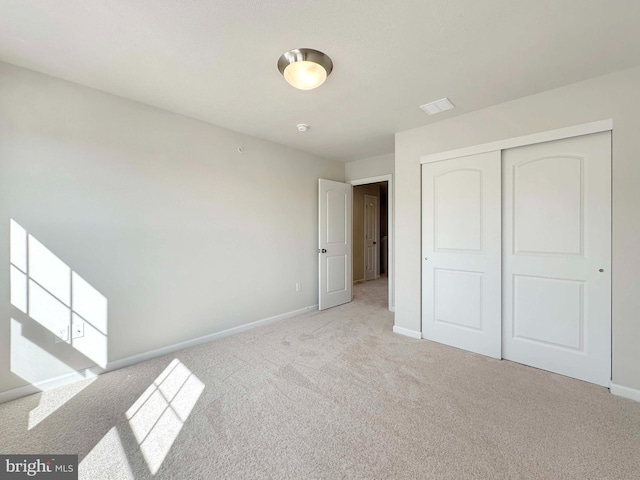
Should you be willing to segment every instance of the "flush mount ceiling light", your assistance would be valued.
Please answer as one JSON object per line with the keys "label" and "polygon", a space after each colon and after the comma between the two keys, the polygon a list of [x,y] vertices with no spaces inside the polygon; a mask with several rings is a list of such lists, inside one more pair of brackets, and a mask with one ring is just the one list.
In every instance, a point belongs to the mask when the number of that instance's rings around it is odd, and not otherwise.
{"label": "flush mount ceiling light", "polygon": [[298,48],[284,53],[279,59],[277,64],[280,71],[289,84],[298,89],[305,90],[311,90],[321,85],[326,79],[332,71],[333,67],[332,60],[324,53],[316,50],[304,48]]}

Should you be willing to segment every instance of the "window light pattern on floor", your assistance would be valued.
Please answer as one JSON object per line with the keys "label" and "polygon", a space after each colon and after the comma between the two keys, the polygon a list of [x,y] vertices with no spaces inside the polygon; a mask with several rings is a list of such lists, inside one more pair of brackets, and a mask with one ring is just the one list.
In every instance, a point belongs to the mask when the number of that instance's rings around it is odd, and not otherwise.
{"label": "window light pattern on floor", "polygon": [[106,479],[129,480],[136,480],[132,471],[124,448],[117,427],[112,427],[98,443],[84,458],[80,463],[78,467],[78,478],[95,480]]}
{"label": "window light pattern on floor", "polygon": [[159,469],[204,389],[204,384],[185,366],[178,359],[174,359],[168,366],[139,398],[126,413],[131,428],[143,454],[151,473],[155,474]]}

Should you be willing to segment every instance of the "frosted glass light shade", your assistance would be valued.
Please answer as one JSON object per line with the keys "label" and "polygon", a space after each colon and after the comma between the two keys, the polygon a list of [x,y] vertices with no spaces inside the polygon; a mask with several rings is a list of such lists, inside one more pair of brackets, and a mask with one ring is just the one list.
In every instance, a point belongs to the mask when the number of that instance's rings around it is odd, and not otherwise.
{"label": "frosted glass light shade", "polygon": [[311,49],[302,48],[288,51],[281,56],[278,61],[278,68],[288,83],[298,89],[305,90],[310,90],[319,86],[324,82],[331,72],[333,68],[332,60],[325,54],[319,51]]}
{"label": "frosted glass light shade", "polygon": [[298,61],[287,66],[285,69],[283,74],[288,83],[297,88],[303,90],[311,90],[321,85],[327,79],[327,71],[320,65],[310,61]]}

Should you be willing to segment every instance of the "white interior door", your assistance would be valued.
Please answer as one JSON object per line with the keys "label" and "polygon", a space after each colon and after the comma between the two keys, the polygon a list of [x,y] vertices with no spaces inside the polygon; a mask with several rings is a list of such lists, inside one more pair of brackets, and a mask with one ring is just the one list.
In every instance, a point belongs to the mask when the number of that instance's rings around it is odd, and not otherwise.
{"label": "white interior door", "polygon": [[426,164],[422,168],[423,209],[422,234],[423,279],[422,332],[424,338],[501,359],[501,153],[497,151]]}
{"label": "white interior door", "polygon": [[605,386],[609,385],[611,366],[611,143],[610,132],[595,134],[505,150],[503,154],[504,195],[503,318],[503,357],[507,359]]}
{"label": "white interior door", "polygon": [[378,272],[378,228],[379,219],[378,196],[364,194],[364,232],[365,276],[365,280],[372,280],[377,278]]}
{"label": "white interior door", "polygon": [[319,246],[318,250],[319,262],[319,309],[322,310],[352,301],[352,185],[328,180],[319,179]]}

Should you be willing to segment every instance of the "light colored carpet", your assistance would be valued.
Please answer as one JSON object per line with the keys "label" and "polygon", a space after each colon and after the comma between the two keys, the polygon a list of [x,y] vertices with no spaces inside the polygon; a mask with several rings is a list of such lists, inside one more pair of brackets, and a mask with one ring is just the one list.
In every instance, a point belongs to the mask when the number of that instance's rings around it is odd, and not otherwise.
{"label": "light colored carpet", "polygon": [[353,303],[323,312],[314,312],[114,372],[82,385],[70,386],[0,405],[0,453],[78,453],[82,462],[80,478],[242,479],[247,478],[335,479],[352,478],[383,479],[640,479],[640,404],[610,395],[604,388],[505,361],[498,361],[430,342],[410,339],[392,333],[392,314],[386,311],[386,279],[356,285]]}

